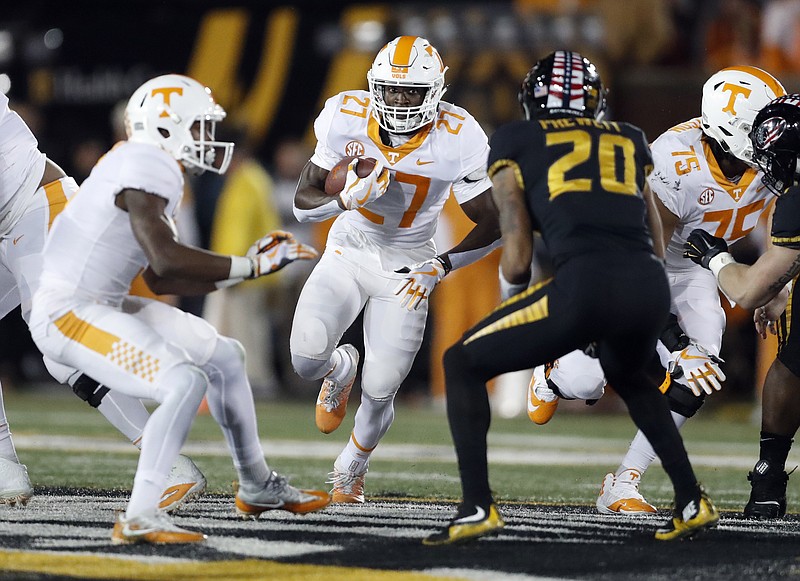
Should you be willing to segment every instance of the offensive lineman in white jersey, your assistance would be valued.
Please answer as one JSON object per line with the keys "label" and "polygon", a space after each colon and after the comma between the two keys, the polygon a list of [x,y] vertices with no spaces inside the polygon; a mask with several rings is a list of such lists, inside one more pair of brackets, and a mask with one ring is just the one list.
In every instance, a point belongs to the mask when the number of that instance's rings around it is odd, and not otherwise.
{"label": "offensive lineman in white jersey", "polygon": [[[486,173],[488,138],[473,117],[463,109],[443,101],[445,67],[436,49],[424,38],[402,35],[380,49],[367,75],[370,91],[347,91],[330,98],[315,122],[316,151],[302,172],[295,196],[295,216],[302,222],[337,217],[329,233],[325,253],[304,286],[296,308],[290,341],[293,369],[306,380],[324,378],[317,402],[315,423],[322,432],[329,433],[341,425],[360,356],[354,345],[336,345],[358,315],[364,309],[364,357],[361,404],[356,412],[354,429],[330,476],[334,502],[364,502],[364,482],[371,454],[394,420],[393,398],[407,375],[422,342],[430,292],[447,273],[483,257],[500,244],[498,219]],[[457,246],[439,255],[432,240],[445,201],[452,193],[475,227]],[[366,178],[358,178],[351,163],[344,190],[335,199],[324,193],[324,181],[331,168],[346,155],[368,156],[380,161]]]}
{"label": "offensive lineman in white jersey", "polygon": [[[763,174],[755,166],[749,133],[757,112],[774,98],[786,94],[782,85],[766,71],[750,66],[723,68],[704,83],[701,108],[702,116],[678,125],[663,133],[650,145],[655,166],[648,179],[662,220],[666,254],[665,259],[672,297],[670,326],[663,333],[657,349],[661,367],[669,371],[661,388],[669,399],[674,421],[679,428],[701,407],[707,394],[720,389],[725,376],[719,367],[719,355],[726,322],[714,275],[683,257],[684,242],[692,230],[700,228],[731,243],[741,239],[755,228],[761,216],[769,207],[770,192],[762,183]],[[581,352],[573,352],[548,366],[536,367],[528,392],[529,417],[537,424],[547,423],[555,412],[559,398],[593,400],[602,396],[606,381],[598,361]],[[644,499],[638,488],[641,477],[657,456],[640,430],[636,435],[616,472],[605,475],[596,504],[598,511],[605,514],[639,514],[656,512],[656,508]],[[773,312],[781,313],[789,292],[785,291],[777,297]]]}
{"label": "offensive lineman in white jersey", "polygon": [[[54,220],[78,189],[76,182],[38,148],[37,139],[17,113],[10,108],[8,97],[0,92],[0,207],[0,320],[20,304],[23,320],[29,323],[32,297],[36,290],[41,267],[41,252],[49,229]],[[60,383],[69,384],[77,395],[101,412],[117,428],[137,445],[149,413],[140,400],[118,393],[113,394],[87,376],[67,367],[57,364],[45,357],[44,361],[51,375]],[[20,463],[14,447],[0,389],[0,504],[25,505],[34,493],[25,465]],[[188,457],[179,456],[169,478],[161,507],[171,512],[202,492],[207,484],[203,475]]]}
{"label": "offensive lineman in white jersey", "polygon": [[259,441],[253,399],[244,366],[245,353],[238,341],[222,336],[205,321],[159,301],[128,296],[127,290],[134,277],[144,269],[144,279],[157,294],[200,294],[273,272],[296,260],[316,257],[315,250],[296,241],[290,233],[275,231],[255,243],[245,256],[224,256],[179,243],[172,220],[183,193],[183,172],[226,171],[234,144],[214,140],[215,126],[226,114],[203,85],[183,75],[166,75],[150,80],[134,92],[125,111],[128,140],[118,144],[102,158],[52,228],[44,249],[41,283],[33,299],[31,334],[43,353],[58,362],[86,372],[108,388],[134,397],[153,399],[161,404],[146,422],[138,467],[126,513],[118,515],[112,535],[113,543],[188,543],[204,541],[205,535],[177,527],[157,505],[170,468],[184,442],[203,397],[207,395],[209,409],[225,435],[240,480],[235,505],[241,515],[255,518],[266,510],[279,509],[300,513],[321,509],[331,500],[327,492],[299,490],[267,467]]}

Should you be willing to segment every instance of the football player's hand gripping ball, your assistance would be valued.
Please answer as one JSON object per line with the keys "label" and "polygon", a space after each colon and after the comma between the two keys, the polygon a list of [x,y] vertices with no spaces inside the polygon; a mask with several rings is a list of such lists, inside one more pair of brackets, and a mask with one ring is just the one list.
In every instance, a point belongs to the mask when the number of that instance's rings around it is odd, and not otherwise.
{"label": "football player's hand gripping ball", "polygon": [[356,158],[349,163],[344,187],[339,195],[343,206],[348,210],[357,209],[380,198],[387,190],[390,180],[390,173],[388,169],[384,169],[382,162],[378,161],[375,165],[372,172],[365,177],[359,177],[356,171],[356,166],[360,159]]}
{"label": "football player's hand gripping ball", "polygon": [[251,278],[256,278],[279,270],[296,260],[309,260],[318,256],[317,251],[311,246],[298,242],[291,233],[280,230],[275,230],[255,242],[245,254],[251,260],[253,267]]}
{"label": "football player's hand gripping ball", "polygon": [[702,229],[695,229],[691,233],[684,244],[684,251],[683,256],[690,259],[697,264],[709,270],[709,264],[712,259],[719,254],[728,252],[728,247],[725,240],[714,236]]}
{"label": "football player's hand gripping ball", "polygon": [[401,274],[407,274],[406,278],[399,283],[393,292],[399,297],[401,304],[409,310],[416,310],[427,299],[434,288],[447,273],[445,266],[437,257],[427,261],[415,264],[409,267],[404,267],[394,271]]}
{"label": "football player's hand gripping ball", "polygon": [[668,370],[673,380],[690,388],[694,396],[700,396],[704,391],[707,395],[722,389],[722,383],[726,378],[719,365],[725,362],[722,359],[711,353],[704,347],[692,341],[689,345],[680,351],[676,351],[671,354]]}

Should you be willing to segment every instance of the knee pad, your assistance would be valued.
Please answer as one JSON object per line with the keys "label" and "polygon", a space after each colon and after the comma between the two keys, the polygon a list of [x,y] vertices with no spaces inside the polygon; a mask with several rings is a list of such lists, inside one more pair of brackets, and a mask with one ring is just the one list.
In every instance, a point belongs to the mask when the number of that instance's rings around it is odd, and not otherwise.
{"label": "knee pad", "polygon": [[186,363],[182,363],[173,367],[166,372],[161,383],[165,388],[157,390],[158,398],[159,403],[163,403],[167,390],[171,393],[176,393],[181,392],[187,394],[191,394],[199,400],[205,395],[207,387],[209,383],[209,378],[203,369],[192,364]]}
{"label": "knee pad", "polygon": [[238,340],[224,336],[220,336],[217,341],[217,344],[210,360],[216,365],[222,362],[229,362],[233,361],[237,364],[243,364],[245,360],[245,350],[242,344]]}
{"label": "knee pad", "polygon": [[106,387],[82,373],[74,382],[72,386],[73,392],[81,399],[94,408],[98,408],[102,400],[110,389]]}
{"label": "knee pad", "polygon": [[206,372],[213,383],[218,379],[218,375],[227,378],[231,378],[235,377],[239,374],[246,374],[245,367],[245,350],[242,344],[238,340],[224,336],[219,336],[213,352],[207,364],[202,366],[202,371]]}
{"label": "knee pad", "polygon": [[335,343],[328,335],[327,327],[320,318],[298,315],[294,321],[290,336],[290,350],[293,358],[297,356],[310,359],[327,360],[335,347]]}
{"label": "knee pad", "polygon": [[689,388],[672,379],[665,393],[671,410],[687,418],[693,417],[704,403],[706,394],[702,392],[701,396],[695,396]]}
{"label": "knee pad", "polygon": [[598,359],[590,357],[579,351],[574,351],[557,360],[547,377],[549,386],[561,397],[565,399],[596,400],[602,397],[606,383],[605,375]]}
{"label": "knee pad", "polygon": [[362,368],[361,391],[366,394],[374,401],[379,402],[390,401],[394,398],[407,374],[400,369],[391,365],[382,364],[380,365],[370,364],[367,361]]}

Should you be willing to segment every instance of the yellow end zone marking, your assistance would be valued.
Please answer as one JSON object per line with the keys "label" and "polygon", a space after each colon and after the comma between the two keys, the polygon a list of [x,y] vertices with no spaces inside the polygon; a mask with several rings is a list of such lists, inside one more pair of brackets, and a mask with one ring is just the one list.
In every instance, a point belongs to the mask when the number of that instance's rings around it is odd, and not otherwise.
{"label": "yellow end zone marking", "polygon": [[286,580],[332,579],[337,578],[352,581],[430,581],[436,577],[420,573],[376,570],[372,569],[309,565],[286,564],[250,559],[230,561],[199,561],[168,564],[139,562],[128,557],[123,558],[70,554],[49,551],[35,552],[0,550],[0,570],[7,572],[12,571],[31,572],[64,576],[73,578],[154,580],[193,581],[200,579],[232,579],[244,581],[259,581],[278,578]]}

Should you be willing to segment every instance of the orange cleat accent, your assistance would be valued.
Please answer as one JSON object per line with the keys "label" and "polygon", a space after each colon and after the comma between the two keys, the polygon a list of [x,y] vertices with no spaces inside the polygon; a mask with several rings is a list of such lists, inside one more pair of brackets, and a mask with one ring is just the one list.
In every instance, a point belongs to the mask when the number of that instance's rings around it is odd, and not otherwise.
{"label": "orange cleat accent", "polygon": [[552,363],[545,366],[539,366],[535,368],[530,382],[528,388],[528,399],[527,410],[529,419],[538,425],[543,425],[549,422],[556,412],[559,402],[559,398],[549,387],[546,379],[552,367]]}
{"label": "orange cleat accent", "polygon": [[112,544],[118,545],[125,544],[143,543],[164,545],[169,544],[187,544],[203,542],[208,538],[205,534],[184,529],[176,526],[164,512],[159,510],[153,516],[141,516],[128,519],[122,512],[118,513],[112,533]]}
{"label": "orange cleat accent", "polygon": [[329,473],[327,483],[333,484],[331,492],[332,498],[332,503],[365,503],[364,493],[365,479],[367,470],[360,474],[347,470],[341,470],[335,463],[333,471]]}
{"label": "orange cleat accent", "polygon": [[340,383],[327,378],[323,382],[317,400],[315,418],[318,429],[323,433],[330,433],[336,430],[342,422],[346,414],[346,410],[351,390],[354,384],[357,373],[357,367],[359,359],[359,353],[353,345],[347,344],[340,346],[344,356],[349,357],[351,361],[351,369],[345,378]]}
{"label": "orange cleat accent", "polygon": [[168,513],[172,513],[182,508],[187,504],[204,493],[207,483],[204,476],[191,459],[183,455],[179,455],[176,460],[168,476],[167,485],[163,493],[158,507]]}
{"label": "orange cleat accent", "polygon": [[630,469],[622,472],[617,476],[611,473],[605,475],[596,504],[598,511],[603,514],[624,514],[631,515],[639,514],[656,513],[657,509],[646,501],[637,488],[642,475],[636,470]]}
{"label": "orange cleat accent", "polygon": [[236,491],[235,504],[237,513],[243,518],[256,520],[264,512],[271,510],[283,510],[297,514],[303,514],[319,510],[326,507],[331,501],[331,495],[324,491],[298,489],[288,484],[288,480],[274,471],[261,489],[255,492],[245,492],[235,484]]}

